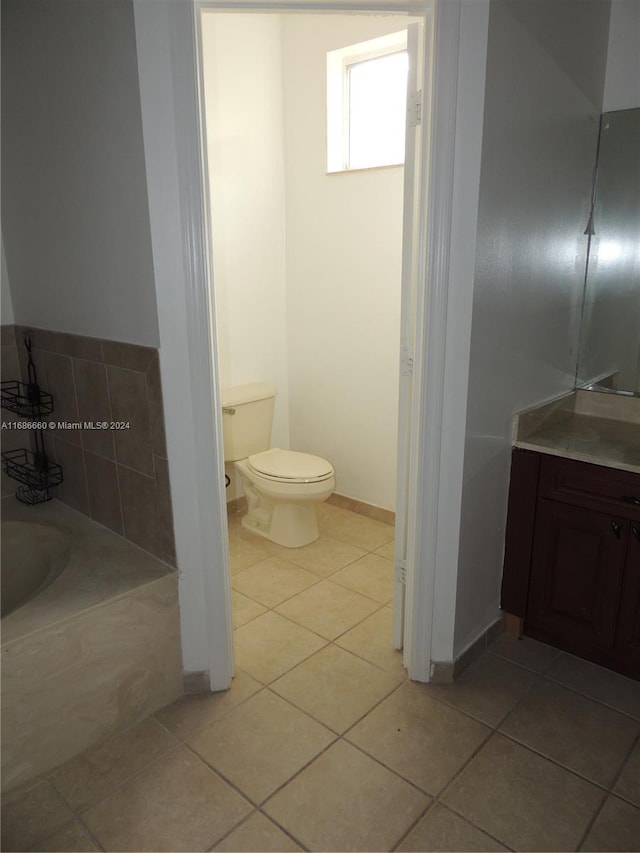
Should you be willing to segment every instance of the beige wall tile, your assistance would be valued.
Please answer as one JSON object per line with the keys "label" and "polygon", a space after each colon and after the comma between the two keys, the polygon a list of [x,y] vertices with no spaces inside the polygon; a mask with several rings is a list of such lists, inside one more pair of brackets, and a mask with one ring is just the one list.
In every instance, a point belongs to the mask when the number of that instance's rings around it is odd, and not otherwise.
{"label": "beige wall tile", "polygon": [[84,451],[84,459],[89,500],[89,512],[92,518],[118,534],[122,535],[124,531],[116,464],[112,461],[87,451]]}
{"label": "beige wall tile", "polygon": [[89,515],[89,504],[83,452],[80,446],[71,444],[61,437],[59,432],[55,439],[55,443],[52,455],[54,459],[62,468],[63,482],[52,490],[53,496],[58,498],[62,501],[85,515]]}
{"label": "beige wall tile", "polygon": [[103,360],[105,364],[124,369],[139,371],[144,373],[149,367],[157,351],[153,348],[114,341],[101,340]]}
{"label": "beige wall tile", "polygon": [[78,335],[56,332],[56,348],[58,353],[74,357],[75,358],[89,360],[96,362],[102,362],[102,351],[100,339]]}
{"label": "beige wall tile", "polygon": [[[111,422],[112,416],[107,380],[106,369],[104,365],[92,361],[73,359],[73,367],[77,398],[79,417],[83,422]],[[113,434],[112,430],[93,429],[85,429],[81,434],[83,447],[109,459],[115,459]]]}
{"label": "beige wall tile", "polygon": [[149,412],[150,440],[153,453],[164,458],[167,455],[162,391],[159,358],[156,352],[145,375],[146,389]]}
{"label": "beige wall tile", "polygon": [[154,476],[148,403],[147,399],[145,377],[143,373],[109,366],[107,372],[109,391],[113,421],[129,423],[129,428],[115,430],[113,434],[117,462],[149,476]]}
{"label": "beige wall tile", "polygon": [[[63,421],[76,423],[80,420],[76,398],[72,362],[70,357],[47,352],[44,357],[35,362],[38,373],[38,381],[42,389],[53,395],[53,419],[57,422]],[[63,438],[66,442],[77,445],[81,445],[81,432],[77,430],[65,430],[56,432],[56,437]]]}
{"label": "beige wall tile", "polygon": [[147,476],[122,465],[118,465],[117,469],[125,535],[128,539],[149,552],[155,554],[159,545],[158,534],[158,521],[156,487],[155,479]]}
{"label": "beige wall tile", "polygon": [[172,503],[168,461],[166,459],[155,456],[153,458],[156,488],[156,501],[158,524],[158,551],[156,555],[172,566],[176,566],[176,557]]}

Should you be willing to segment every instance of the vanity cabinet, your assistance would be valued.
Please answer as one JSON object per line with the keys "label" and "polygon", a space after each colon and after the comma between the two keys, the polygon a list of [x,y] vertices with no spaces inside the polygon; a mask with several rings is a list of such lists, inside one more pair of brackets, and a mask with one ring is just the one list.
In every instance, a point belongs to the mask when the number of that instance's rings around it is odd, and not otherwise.
{"label": "vanity cabinet", "polygon": [[515,448],[513,454],[501,603],[503,610],[522,619],[525,634],[636,678],[640,679],[640,474],[600,466]]}

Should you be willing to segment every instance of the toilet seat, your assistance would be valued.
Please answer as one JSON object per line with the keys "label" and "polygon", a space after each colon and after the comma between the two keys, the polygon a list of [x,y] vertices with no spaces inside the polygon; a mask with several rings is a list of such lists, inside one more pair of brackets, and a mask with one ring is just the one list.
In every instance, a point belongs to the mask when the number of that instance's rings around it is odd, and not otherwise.
{"label": "toilet seat", "polygon": [[321,457],[309,454],[275,448],[248,457],[249,466],[259,476],[269,480],[282,482],[301,483],[320,482],[330,479],[335,473],[331,463]]}

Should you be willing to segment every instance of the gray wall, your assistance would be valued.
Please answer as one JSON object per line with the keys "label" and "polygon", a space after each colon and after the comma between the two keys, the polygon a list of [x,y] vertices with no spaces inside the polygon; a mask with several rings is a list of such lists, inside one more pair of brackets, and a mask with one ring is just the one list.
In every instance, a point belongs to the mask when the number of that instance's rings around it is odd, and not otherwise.
{"label": "gray wall", "polygon": [[2,0],[2,214],[4,242],[15,320],[24,325],[154,346],[159,343],[148,209],[132,0]]}
{"label": "gray wall", "polygon": [[604,84],[609,12],[609,0],[562,0],[491,0],[482,162],[475,276],[454,652],[456,656],[498,616],[513,413],[571,389],[574,383],[586,249],[585,229]]}

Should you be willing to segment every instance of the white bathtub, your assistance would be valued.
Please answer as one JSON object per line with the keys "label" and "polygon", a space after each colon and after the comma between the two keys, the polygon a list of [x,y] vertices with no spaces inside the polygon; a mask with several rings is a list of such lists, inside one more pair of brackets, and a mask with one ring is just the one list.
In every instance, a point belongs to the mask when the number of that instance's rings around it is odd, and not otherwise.
{"label": "white bathtub", "polygon": [[28,508],[7,497],[2,503],[2,789],[7,790],[24,783],[71,758],[85,748],[134,723],[178,697],[183,692],[178,617],[177,574],[159,560],[57,501]]}

